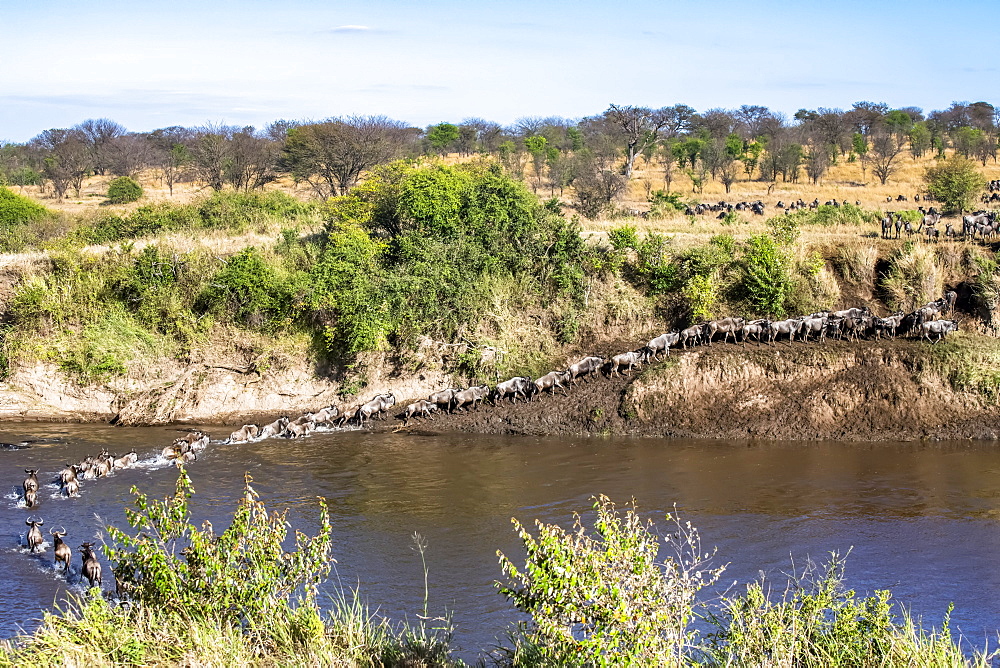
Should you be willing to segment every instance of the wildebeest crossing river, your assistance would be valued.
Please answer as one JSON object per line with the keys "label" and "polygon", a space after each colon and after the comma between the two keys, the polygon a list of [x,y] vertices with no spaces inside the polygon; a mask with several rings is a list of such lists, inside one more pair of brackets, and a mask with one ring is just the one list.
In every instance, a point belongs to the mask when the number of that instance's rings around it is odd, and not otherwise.
{"label": "wildebeest crossing river", "polygon": [[[358,588],[372,608],[391,618],[415,620],[423,609],[423,569],[412,539],[416,531],[426,540],[431,614],[452,613],[460,655],[471,659],[500,640],[516,614],[492,586],[500,575],[495,550],[521,555],[509,521],[514,516],[529,525],[535,518],[568,526],[573,512],[589,509],[592,494],[605,494],[621,504],[634,496],[643,514],[659,519],[676,503],[681,516],[699,528],[705,544],[719,546],[717,562],[730,564],[723,580],[744,583],[765,571],[780,589],[786,573],[809,557],[821,561],[832,551],[851,552],[846,571],[848,585],[864,593],[887,587],[928,625],[939,625],[950,601],[956,604],[951,626],[975,646],[995,645],[1000,622],[1000,577],[994,565],[1000,542],[1000,452],[993,445],[954,441],[931,444],[739,442],[623,438],[389,434],[351,431],[318,433],[295,441],[270,440],[240,445],[210,444],[189,469],[197,493],[191,502],[195,518],[223,527],[241,492],[244,473],[249,472],[263,500],[272,508],[289,508],[292,526],[312,532],[317,518],[316,496],[327,498],[332,514],[337,566],[327,590]],[[66,589],[66,579],[54,569],[49,527],[65,528],[74,551],[70,587],[81,591],[79,544],[95,539],[103,522],[125,525],[123,510],[133,484],[156,498],[172,492],[176,471],[156,454],[179,433],[168,427],[122,429],[95,425],[5,424],[0,432],[0,442],[36,441],[24,450],[0,450],[0,474],[7,485],[0,515],[5,537],[0,553],[5,585],[0,591],[0,627],[8,638],[33,623]],[[53,481],[61,467],[104,449],[120,453],[136,448],[141,464],[106,478],[82,482],[80,498],[62,499]],[[38,505],[30,511],[18,505],[23,469],[38,467],[41,486]],[[27,555],[24,522],[29,513],[44,518],[46,547],[40,555]],[[214,438],[225,438],[229,430],[206,427]]]}

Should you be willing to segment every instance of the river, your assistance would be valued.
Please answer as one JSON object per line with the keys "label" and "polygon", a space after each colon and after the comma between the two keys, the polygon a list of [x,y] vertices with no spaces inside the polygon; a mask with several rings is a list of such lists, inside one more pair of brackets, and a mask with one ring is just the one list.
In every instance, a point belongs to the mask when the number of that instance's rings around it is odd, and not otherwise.
{"label": "river", "polygon": [[[786,572],[812,558],[821,561],[831,552],[849,553],[847,584],[863,593],[886,587],[928,625],[938,625],[950,602],[956,603],[951,625],[974,646],[995,645],[1000,624],[1000,571],[994,566],[1000,546],[1000,447],[967,442],[855,444],[843,443],[732,442],[601,437],[524,437],[328,432],[297,441],[271,440],[241,445],[212,444],[189,469],[196,491],[191,507],[196,520],[209,519],[220,530],[239,497],[246,472],[270,508],[289,508],[292,525],[310,532],[316,527],[318,496],[328,499],[332,515],[336,569],[329,587],[358,588],[371,607],[393,619],[416,620],[424,605],[424,574],[413,533],[426,541],[430,614],[452,613],[459,656],[471,658],[500,641],[516,614],[492,585],[500,575],[496,550],[522,558],[509,519],[570,524],[573,512],[589,510],[593,494],[605,494],[621,504],[635,497],[643,514],[659,520],[674,507],[700,530],[704,544],[718,546],[717,562],[730,564],[722,580],[742,585],[762,571],[781,587]],[[0,442],[36,441],[24,450],[0,450],[0,477],[4,482],[0,563],[6,585],[0,589],[0,633],[8,637],[33,628],[36,620],[66,589],[65,578],[53,571],[51,546],[40,556],[29,555],[24,547],[26,509],[18,503],[25,467],[40,468],[40,504],[32,513],[45,519],[45,528],[65,526],[79,573],[79,543],[99,535],[102,521],[125,526],[123,509],[133,485],[157,498],[172,492],[176,471],[155,455],[178,434],[176,429],[7,423],[0,428]],[[100,480],[82,481],[81,498],[63,499],[52,481],[62,465],[99,453],[103,447],[120,454],[134,447],[142,458],[139,466]],[[222,438],[224,429],[205,428],[215,438]]]}

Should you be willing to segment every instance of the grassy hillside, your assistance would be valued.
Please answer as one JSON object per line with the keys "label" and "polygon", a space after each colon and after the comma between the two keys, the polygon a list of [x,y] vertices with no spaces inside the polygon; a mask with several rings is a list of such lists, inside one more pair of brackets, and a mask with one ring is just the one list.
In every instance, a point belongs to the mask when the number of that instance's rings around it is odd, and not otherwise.
{"label": "grassy hillside", "polygon": [[[260,374],[282,359],[305,360],[320,374],[341,381],[344,396],[361,390],[373,365],[405,377],[433,367],[458,376],[456,382],[544,372],[600,342],[632,347],[643,336],[708,318],[733,314],[778,316],[865,303],[878,313],[910,309],[956,288],[969,321],[962,329],[993,334],[994,311],[1000,302],[1000,276],[993,248],[979,243],[879,240],[876,222],[885,192],[917,192],[920,170],[930,162],[908,159],[898,183],[885,187],[851,185],[857,164],[837,164],[823,185],[780,184],[740,183],[726,200],[846,197],[848,187],[861,204],[776,215],[690,218],[657,203],[650,217],[582,221],[556,199],[544,202],[489,161],[397,163],[380,168],[349,196],[318,202],[300,198],[287,184],[260,193],[186,193],[171,200],[156,194],[154,174],[144,179],[147,199],[119,208],[67,204],[60,210],[31,209],[32,216],[0,228],[0,242],[8,253],[0,283],[4,321],[3,354],[7,372],[41,361],[53,364],[80,383],[100,383],[154,369],[164,360],[240,360],[240,367]],[[641,162],[632,196],[654,168]],[[707,185],[701,200],[716,199]],[[83,189],[103,187],[98,178]]]}

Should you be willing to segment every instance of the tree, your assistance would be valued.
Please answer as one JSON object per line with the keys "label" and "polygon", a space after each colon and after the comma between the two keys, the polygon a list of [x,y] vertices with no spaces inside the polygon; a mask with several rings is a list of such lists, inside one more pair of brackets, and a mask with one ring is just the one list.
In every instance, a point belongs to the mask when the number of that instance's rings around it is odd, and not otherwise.
{"label": "tree", "polygon": [[237,190],[249,191],[258,189],[277,179],[276,166],[281,149],[281,144],[265,135],[258,134],[253,127],[249,126],[231,134],[228,149],[228,156],[224,169],[226,180]]}
{"label": "tree", "polygon": [[543,136],[531,136],[524,139],[524,146],[532,158],[534,170],[535,182],[533,189],[535,193],[540,184],[543,176],[543,170],[545,166],[548,155],[547,150],[548,140]]}
{"label": "tree", "polygon": [[731,192],[731,186],[736,182],[740,168],[738,162],[729,157],[719,166],[719,176],[720,180],[724,186],[727,194]]}
{"label": "tree", "polygon": [[219,191],[224,187],[226,176],[225,170],[229,154],[229,141],[236,129],[230,126],[216,125],[210,125],[198,129],[191,147],[192,163],[193,168],[198,177],[214,190]]}
{"label": "tree", "polygon": [[599,160],[585,153],[581,153],[577,157],[573,182],[575,193],[574,205],[583,216],[593,219],[608,209],[611,204],[625,189],[627,185],[626,179],[615,171],[602,166]]}
{"label": "tree", "polygon": [[965,211],[971,209],[976,198],[986,185],[986,179],[977,169],[971,160],[957,155],[928,169],[923,173],[927,192],[944,204],[946,211],[954,211],[960,215]]}
{"label": "tree", "polygon": [[745,144],[744,151],[740,159],[743,163],[745,172],[748,179],[752,178],[753,171],[757,168],[764,148],[763,144],[758,141],[750,141]]}
{"label": "tree", "polygon": [[871,165],[872,173],[879,179],[881,184],[885,185],[888,179],[897,170],[896,160],[903,150],[903,140],[898,136],[883,129],[875,132],[872,137],[872,145],[868,159]]}
{"label": "tree", "polygon": [[31,141],[43,155],[43,174],[52,183],[57,199],[62,199],[68,189],[72,186],[78,198],[84,178],[93,170],[92,154],[81,131],[77,129],[52,129],[42,132]]}
{"label": "tree", "polygon": [[294,177],[310,184],[318,196],[323,198],[346,194],[357,182],[361,174],[377,165],[386,163],[399,156],[413,136],[413,132],[403,123],[381,116],[331,118],[324,122],[305,125],[289,130],[283,157],[285,164]]}
{"label": "tree", "polygon": [[909,131],[908,136],[911,154],[915,159],[923,156],[931,147],[932,135],[925,122],[918,122],[913,125]]}
{"label": "tree", "polygon": [[112,157],[109,152],[112,144],[117,138],[125,136],[127,132],[126,128],[116,122],[106,118],[99,119],[87,119],[77,126],[89,148],[94,171],[97,175],[103,175],[110,169]]}
{"label": "tree", "polygon": [[443,122],[436,125],[429,127],[427,131],[427,138],[432,147],[437,151],[441,153],[447,153],[460,138],[461,132],[458,126],[447,122]]}
{"label": "tree", "polygon": [[685,105],[677,105],[673,107],[654,110],[645,107],[621,106],[612,104],[603,116],[614,126],[625,143],[625,153],[626,159],[622,174],[628,179],[632,175],[635,158],[649,146],[656,143],[660,138],[662,133],[668,136],[674,136],[682,129],[688,126],[695,111]]}
{"label": "tree", "polygon": [[806,172],[813,184],[817,184],[819,180],[823,177],[829,165],[830,151],[824,146],[813,144],[810,148],[809,152],[805,160]]}
{"label": "tree", "polygon": [[858,132],[853,134],[852,139],[852,149],[859,159],[860,159],[862,171],[862,177],[865,178],[865,173],[868,166],[868,152],[869,150],[868,141],[862,133]]}

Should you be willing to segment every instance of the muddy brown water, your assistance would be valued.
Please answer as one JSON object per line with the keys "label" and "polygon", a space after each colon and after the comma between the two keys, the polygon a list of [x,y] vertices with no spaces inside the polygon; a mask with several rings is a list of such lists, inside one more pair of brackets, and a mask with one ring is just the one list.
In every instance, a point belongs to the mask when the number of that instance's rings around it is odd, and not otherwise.
{"label": "muddy brown water", "polygon": [[[661,519],[674,506],[700,530],[705,545],[718,545],[717,563],[730,563],[724,581],[745,583],[764,571],[780,586],[792,565],[848,551],[847,584],[864,593],[887,587],[928,625],[938,625],[950,601],[956,604],[951,623],[975,646],[995,645],[1000,624],[1000,569],[995,568],[1000,539],[1000,448],[965,442],[922,444],[735,442],[633,438],[383,434],[329,431],[298,441],[271,440],[242,445],[213,444],[189,470],[197,491],[192,503],[193,515],[222,528],[241,493],[244,473],[249,471],[262,498],[272,508],[289,508],[292,525],[311,531],[317,522],[317,495],[330,501],[337,566],[327,590],[358,588],[373,610],[394,619],[416,620],[423,610],[424,586],[420,554],[414,548],[413,533],[425,539],[431,615],[452,612],[459,655],[472,659],[499,641],[517,615],[492,586],[500,574],[495,551],[521,556],[510,522],[512,516],[529,525],[536,519],[569,526],[573,511],[587,511],[593,494],[603,493],[622,503],[634,496],[644,514]],[[0,631],[7,637],[35,627],[37,618],[69,589],[79,591],[79,543],[99,535],[102,521],[124,525],[124,508],[132,484],[159,498],[173,489],[176,472],[155,454],[178,434],[172,427],[121,428],[93,425],[4,424],[0,430],[0,442],[37,441],[25,450],[0,450],[0,478],[3,482],[0,609]],[[83,482],[81,498],[62,499],[52,481],[61,465],[107,449],[122,452],[135,447],[142,465],[105,479]],[[30,512],[68,530],[75,557],[69,582],[52,568],[52,546],[36,557],[24,549],[25,519]],[[18,505],[25,467],[40,468],[41,504],[32,512]],[[228,430],[207,428],[218,439]]]}

